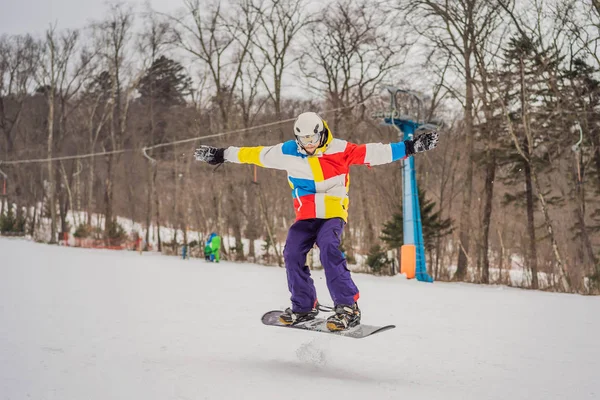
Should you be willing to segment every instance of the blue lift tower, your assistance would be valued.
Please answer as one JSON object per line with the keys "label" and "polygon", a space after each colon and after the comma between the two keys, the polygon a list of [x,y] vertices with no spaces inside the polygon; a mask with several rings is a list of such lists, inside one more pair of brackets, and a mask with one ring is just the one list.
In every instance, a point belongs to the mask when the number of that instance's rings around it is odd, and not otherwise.
{"label": "blue lift tower", "polygon": [[[400,271],[410,278],[416,277],[418,281],[433,282],[433,278],[427,273],[420,207],[419,202],[414,161],[414,157],[402,160],[403,176],[403,196],[402,200],[403,220],[403,243],[400,256]],[[383,119],[384,124],[394,126],[398,131],[399,141],[412,139],[422,133],[438,129],[441,123],[429,122],[427,123],[420,119],[423,106],[421,97],[415,93],[392,86],[388,86],[384,89],[389,93],[390,99],[389,109],[385,111],[374,113],[372,118]],[[418,113],[416,118],[402,114],[399,110],[398,99],[402,99],[408,104],[416,104]]]}

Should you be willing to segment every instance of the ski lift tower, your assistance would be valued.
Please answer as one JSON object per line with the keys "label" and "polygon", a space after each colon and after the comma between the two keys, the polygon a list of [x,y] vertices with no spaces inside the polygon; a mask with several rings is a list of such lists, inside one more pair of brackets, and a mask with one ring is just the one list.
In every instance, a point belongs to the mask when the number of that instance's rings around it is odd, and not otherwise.
{"label": "ski lift tower", "polygon": [[[403,243],[400,256],[400,272],[405,274],[410,279],[416,277],[418,281],[433,282],[433,278],[427,273],[423,237],[421,215],[418,194],[415,168],[413,156],[402,160],[403,178],[403,196],[402,200],[403,220]],[[391,86],[386,86],[385,90],[389,93],[390,99],[389,110],[373,113],[372,118],[383,119],[383,124],[394,126],[398,131],[398,136],[400,141],[412,139],[418,134],[438,129],[438,124],[433,122],[427,123],[421,119],[422,99],[416,93]],[[416,119],[404,114],[399,111],[398,102],[399,97],[410,103],[416,101],[418,112]]]}

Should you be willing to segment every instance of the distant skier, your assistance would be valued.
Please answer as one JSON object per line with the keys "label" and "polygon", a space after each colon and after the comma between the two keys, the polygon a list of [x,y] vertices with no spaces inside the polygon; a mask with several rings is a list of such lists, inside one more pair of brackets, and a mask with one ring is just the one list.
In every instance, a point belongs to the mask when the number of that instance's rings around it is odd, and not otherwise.
{"label": "distant skier", "polygon": [[210,247],[210,243],[207,239],[204,249],[204,253],[205,259],[206,261],[210,261],[210,257],[212,250],[211,245]]}
{"label": "distant skier", "polygon": [[205,260],[219,263],[220,259],[221,238],[214,232],[210,234],[210,235],[206,242],[204,252],[205,256]]}
{"label": "distant skier", "polygon": [[325,121],[314,112],[305,112],[298,116],[294,125],[295,139],[272,146],[217,148],[203,145],[195,151],[195,159],[214,165],[229,162],[250,164],[287,171],[296,213],[296,222],[290,227],[283,253],[287,272],[288,287],[291,293],[292,307],[285,310],[279,317],[283,324],[290,325],[315,319],[319,311],[316,291],[309,269],[305,265],[307,253],[316,242],[320,250],[321,263],[325,272],[327,285],[334,304],[334,314],[327,319],[327,328],[333,331],[343,330],[360,324],[361,313],[357,303],[359,291],[352,279],[344,257],[339,248],[342,234],[348,215],[349,165],[381,165],[405,158],[414,154],[435,148],[440,137],[437,132],[425,133],[413,140],[389,144],[373,143],[359,145],[334,138]]}

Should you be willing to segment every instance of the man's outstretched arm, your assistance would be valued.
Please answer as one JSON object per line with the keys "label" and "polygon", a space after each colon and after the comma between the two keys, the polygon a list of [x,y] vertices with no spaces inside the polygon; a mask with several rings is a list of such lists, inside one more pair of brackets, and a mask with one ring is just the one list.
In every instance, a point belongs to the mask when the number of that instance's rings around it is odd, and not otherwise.
{"label": "man's outstretched arm", "polygon": [[349,143],[345,151],[347,160],[349,165],[381,165],[396,161],[408,157],[417,153],[433,149],[437,146],[439,139],[439,134],[436,132],[429,132],[419,136],[413,140],[407,140],[400,142],[387,144],[377,143],[362,144],[360,145]]}
{"label": "man's outstretched arm", "polygon": [[252,164],[267,168],[281,169],[285,169],[286,165],[286,157],[282,151],[282,143],[274,146],[240,147],[217,148],[210,146],[203,145],[195,150],[194,156],[196,160],[206,162],[212,165],[217,165],[227,161],[227,162],[248,164]]}

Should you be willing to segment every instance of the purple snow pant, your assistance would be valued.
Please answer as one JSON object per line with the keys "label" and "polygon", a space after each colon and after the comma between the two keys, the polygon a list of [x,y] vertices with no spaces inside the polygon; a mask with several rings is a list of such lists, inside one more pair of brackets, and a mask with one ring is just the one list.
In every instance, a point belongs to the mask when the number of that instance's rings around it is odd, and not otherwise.
{"label": "purple snow pant", "polygon": [[320,250],[320,259],[325,273],[327,285],[334,305],[353,305],[358,298],[359,291],[352,280],[344,257],[339,247],[345,222],[340,218],[331,219],[310,219],[297,221],[290,227],[283,253],[287,272],[288,287],[291,293],[292,311],[297,312],[308,312],[313,308],[317,298],[316,290],[309,269],[306,265],[306,258],[307,254],[316,242]]}

